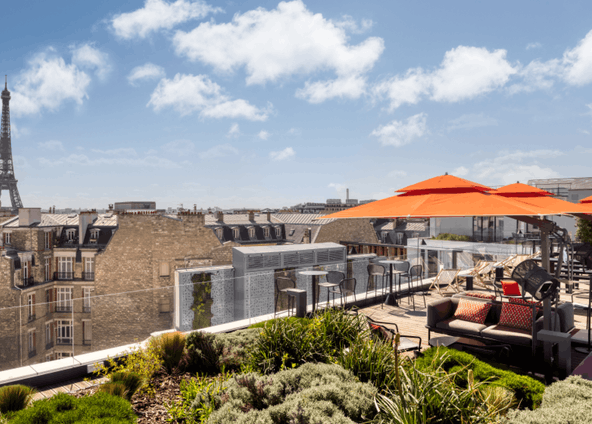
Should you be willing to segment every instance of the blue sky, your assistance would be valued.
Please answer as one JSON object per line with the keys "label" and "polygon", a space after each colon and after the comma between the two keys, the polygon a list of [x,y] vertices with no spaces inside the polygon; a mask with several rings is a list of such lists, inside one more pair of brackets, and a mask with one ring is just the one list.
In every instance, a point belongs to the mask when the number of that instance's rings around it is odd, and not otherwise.
{"label": "blue sky", "polygon": [[186,0],[122,0],[94,2],[62,1],[4,4],[0,42],[0,72],[8,74],[16,176],[24,206],[102,208],[117,200],[155,200],[158,206],[278,207],[345,196],[345,188],[350,187],[350,198],[366,199],[387,197],[400,187],[447,172],[491,186],[538,178],[591,176],[592,142],[592,6],[591,2],[474,2],[332,1],[300,2],[205,2]]}

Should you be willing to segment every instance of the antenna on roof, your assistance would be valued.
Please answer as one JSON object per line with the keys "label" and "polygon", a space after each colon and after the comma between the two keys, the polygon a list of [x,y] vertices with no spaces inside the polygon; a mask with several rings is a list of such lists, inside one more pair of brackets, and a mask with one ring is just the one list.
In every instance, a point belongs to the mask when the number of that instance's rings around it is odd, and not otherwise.
{"label": "antenna on roof", "polygon": [[445,175],[448,175],[448,172],[445,172]]}
{"label": "antenna on roof", "polygon": [[7,75],[5,75],[5,88],[7,91]]}

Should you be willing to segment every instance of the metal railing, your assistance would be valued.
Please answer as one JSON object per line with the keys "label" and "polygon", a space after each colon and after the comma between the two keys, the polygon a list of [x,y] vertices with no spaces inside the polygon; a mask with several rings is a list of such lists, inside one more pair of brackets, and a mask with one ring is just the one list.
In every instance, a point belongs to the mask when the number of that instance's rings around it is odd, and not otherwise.
{"label": "metal railing", "polygon": [[47,350],[51,349],[54,345],[53,341],[51,341],[46,343],[45,348]]}
{"label": "metal railing", "polygon": [[56,305],[55,308],[55,312],[72,312],[72,305]]}
{"label": "metal railing", "polygon": [[73,280],[74,278],[74,272],[70,271],[68,272],[55,272],[54,275],[54,280]]}
{"label": "metal railing", "polygon": [[89,306],[83,306],[83,308],[82,312],[85,313],[90,313],[91,311],[91,307]]}
{"label": "metal railing", "polygon": [[32,277],[24,277],[22,281],[22,286],[26,287],[34,285],[34,278]]}
{"label": "metal railing", "polygon": [[56,345],[71,345],[72,343],[72,338],[70,337],[63,337],[65,338],[59,337],[58,336]]}
{"label": "metal railing", "polygon": [[93,272],[83,272],[82,275],[82,279],[87,281],[91,281],[94,280],[95,276],[94,278],[95,273]]}
{"label": "metal railing", "polygon": [[36,354],[36,350],[30,350],[28,353],[28,358],[32,358],[32,357],[36,356],[37,352]]}

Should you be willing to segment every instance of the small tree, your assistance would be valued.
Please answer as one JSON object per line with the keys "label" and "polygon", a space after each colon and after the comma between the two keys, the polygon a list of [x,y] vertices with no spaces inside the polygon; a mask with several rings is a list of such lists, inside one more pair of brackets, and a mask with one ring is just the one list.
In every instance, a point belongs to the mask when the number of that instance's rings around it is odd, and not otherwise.
{"label": "small tree", "polygon": [[577,228],[576,237],[582,241],[587,243],[592,244],[592,221],[582,219],[578,219],[577,224]]}

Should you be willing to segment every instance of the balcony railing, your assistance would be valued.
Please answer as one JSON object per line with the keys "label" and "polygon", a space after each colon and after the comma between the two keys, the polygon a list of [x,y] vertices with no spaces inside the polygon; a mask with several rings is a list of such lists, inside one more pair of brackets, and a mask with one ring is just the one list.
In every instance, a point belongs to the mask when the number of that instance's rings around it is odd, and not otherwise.
{"label": "balcony railing", "polygon": [[91,307],[89,306],[83,306],[83,313],[90,313],[91,311]]}
{"label": "balcony railing", "polygon": [[72,312],[72,305],[56,305],[55,310],[55,312]]}
{"label": "balcony railing", "polygon": [[22,281],[22,286],[26,287],[34,285],[34,278],[32,277],[24,277]]}
{"label": "balcony railing", "polygon": [[83,272],[82,275],[82,279],[87,281],[91,281],[94,280],[94,272]]}
{"label": "balcony railing", "polygon": [[74,272],[70,271],[68,272],[55,272],[54,275],[54,280],[73,280],[74,278]]}
{"label": "balcony railing", "polygon": [[32,357],[36,356],[37,352],[36,354],[36,350],[30,350],[28,353],[28,358],[32,358]]}
{"label": "balcony railing", "polygon": [[59,337],[58,336],[56,345],[71,345],[72,343],[72,338],[65,338]]}
{"label": "balcony railing", "polygon": [[45,348],[47,350],[51,349],[54,345],[53,341],[50,341],[46,343]]}

